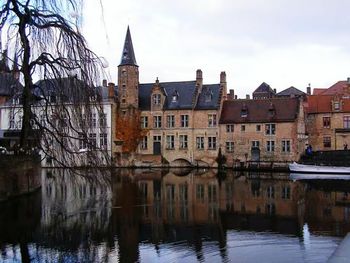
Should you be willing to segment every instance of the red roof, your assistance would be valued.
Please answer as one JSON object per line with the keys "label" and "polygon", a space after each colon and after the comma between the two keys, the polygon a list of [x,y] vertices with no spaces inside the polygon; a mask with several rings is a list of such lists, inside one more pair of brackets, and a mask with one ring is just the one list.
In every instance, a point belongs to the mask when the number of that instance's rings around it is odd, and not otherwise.
{"label": "red roof", "polygon": [[[221,115],[220,120],[220,124],[235,123],[246,123],[269,122],[289,122],[293,121],[297,118],[299,102],[298,98],[272,98],[274,99],[244,100],[240,100],[224,101]],[[241,117],[242,108],[247,110],[247,117]],[[271,108],[275,111],[273,115],[271,115]]]}
{"label": "red roof", "polygon": [[323,92],[322,91],[322,95],[327,95],[346,94],[350,94],[350,84],[346,81],[339,81],[333,85],[329,88]]}
{"label": "red roof", "polygon": [[319,88],[314,88],[313,91],[313,95],[319,95],[326,91],[328,89],[321,88],[323,89]]}
{"label": "red roof", "polygon": [[[333,95],[324,95],[322,92],[322,95],[314,95],[308,96],[307,100],[308,102],[308,107],[306,108],[306,112],[311,113],[327,113],[334,112],[332,108],[332,101],[334,101],[336,97]],[[336,100],[341,102],[341,106],[340,110],[335,112],[349,112],[350,112],[350,100],[349,98],[339,97],[340,98]]]}

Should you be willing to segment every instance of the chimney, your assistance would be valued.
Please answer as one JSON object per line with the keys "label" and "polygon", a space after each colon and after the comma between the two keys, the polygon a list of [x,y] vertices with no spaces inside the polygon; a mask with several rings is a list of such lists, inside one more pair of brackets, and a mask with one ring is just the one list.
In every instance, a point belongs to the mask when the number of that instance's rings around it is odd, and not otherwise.
{"label": "chimney", "polygon": [[107,80],[105,79],[103,79],[102,85],[103,87],[107,87]]}
{"label": "chimney", "polygon": [[348,77],[347,80],[347,84],[350,84],[350,77]]}
{"label": "chimney", "polygon": [[202,90],[203,82],[203,78],[201,69],[197,69],[196,74],[196,85],[199,89],[199,94]]}
{"label": "chimney", "polygon": [[228,99],[230,100],[234,100],[235,95],[234,94],[234,90],[232,89],[229,90]]}
{"label": "chimney", "polygon": [[246,94],[246,99],[250,100],[248,99],[250,99],[250,95],[248,94]]}
{"label": "chimney", "polygon": [[108,98],[113,99],[114,99],[115,95],[114,89],[115,85],[115,84],[111,82],[109,83],[108,84]]}
{"label": "chimney", "polygon": [[277,91],[276,88],[275,90],[274,88],[273,91],[276,95]]}
{"label": "chimney", "polygon": [[238,96],[236,95],[234,97],[236,101],[238,98]]}
{"label": "chimney", "polygon": [[222,71],[220,74],[220,86],[222,90],[223,93],[221,93],[225,96],[223,96],[223,100],[226,100],[227,98],[226,99],[227,95],[227,90],[226,75],[225,71]]}
{"label": "chimney", "polygon": [[[307,95],[311,95],[311,85],[309,82],[307,89]],[[348,79],[348,84],[349,82],[349,77]]]}

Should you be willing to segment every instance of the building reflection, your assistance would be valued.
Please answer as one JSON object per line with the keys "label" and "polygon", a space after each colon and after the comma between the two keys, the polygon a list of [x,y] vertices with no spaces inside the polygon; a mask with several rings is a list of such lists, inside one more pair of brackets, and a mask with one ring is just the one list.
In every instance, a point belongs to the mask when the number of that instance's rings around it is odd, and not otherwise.
{"label": "building reflection", "polygon": [[307,182],[307,191],[305,203],[306,205],[306,213],[305,217],[312,232],[337,236],[343,236],[350,231],[350,181],[320,181],[311,181]]}
{"label": "building reflection", "polygon": [[203,247],[210,241],[225,261],[227,256],[227,237],[230,230],[266,231],[295,236],[301,236],[306,222],[310,232],[342,236],[350,230],[350,197],[347,191],[350,187],[350,183],[314,182],[290,181],[288,174],[271,174],[237,173],[231,171],[219,176],[216,170],[194,170],[190,171],[172,170],[135,170],[125,169],[97,171],[85,171],[79,175],[72,171],[61,169],[44,169],[42,176],[42,190],[28,199],[19,198],[14,204],[8,203],[1,204],[0,208],[8,213],[0,213],[0,242],[3,254],[6,254],[6,244],[20,244],[24,254],[34,253],[28,250],[27,244],[35,243],[36,254],[41,256],[40,260],[50,261],[52,254],[40,252],[47,248],[57,252],[64,252],[62,258],[52,259],[59,261],[87,262],[96,261],[140,261],[142,254],[140,244],[151,245],[158,254],[163,247],[182,246],[193,251],[198,260],[204,260]]}

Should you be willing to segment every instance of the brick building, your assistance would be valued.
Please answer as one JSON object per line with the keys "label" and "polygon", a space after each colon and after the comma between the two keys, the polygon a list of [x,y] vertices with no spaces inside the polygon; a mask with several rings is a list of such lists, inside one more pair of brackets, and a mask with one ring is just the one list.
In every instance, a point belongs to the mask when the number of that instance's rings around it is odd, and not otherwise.
{"label": "brick building", "polygon": [[304,150],[306,137],[305,130],[303,104],[299,98],[275,98],[273,99],[243,100],[224,101],[220,121],[220,144],[223,148],[223,153],[226,155],[229,165],[235,160],[246,161],[252,160],[269,161],[297,161]]}
{"label": "brick building", "polygon": [[350,145],[350,79],[347,81],[339,81],[327,89],[320,89],[314,90],[314,95],[308,96],[306,112],[307,113],[306,126],[309,137],[309,142],[312,146],[314,150],[340,150],[344,148],[344,144]]}
{"label": "brick building", "polygon": [[[221,71],[219,83],[207,85],[203,83],[202,70],[196,70],[196,79],[191,81],[167,82],[161,82],[157,79],[154,83],[139,84],[139,73],[129,28],[128,28],[125,40],[121,62],[118,68],[118,84],[117,91],[120,110],[118,114],[128,114],[136,111],[140,112],[141,126],[148,131],[142,140],[137,151],[138,155],[136,161],[142,161],[148,156],[161,156],[162,160],[176,166],[187,165],[213,165],[218,154],[219,143],[218,122],[220,115],[220,108],[227,92],[226,73]],[[151,158],[149,162],[158,161]]]}

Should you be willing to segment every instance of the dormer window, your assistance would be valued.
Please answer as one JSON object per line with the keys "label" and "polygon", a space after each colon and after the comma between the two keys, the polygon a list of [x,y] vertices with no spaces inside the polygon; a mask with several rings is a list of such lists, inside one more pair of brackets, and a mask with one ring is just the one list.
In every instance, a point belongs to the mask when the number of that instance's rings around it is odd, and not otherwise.
{"label": "dormer window", "polygon": [[246,105],[244,104],[241,110],[241,117],[244,118],[248,116],[248,109]]}
{"label": "dormer window", "polygon": [[271,103],[269,107],[268,113],[269,115],[269,117],[274,117],[275,115],[275,108],[273,104]]}
{"label": "dormer window", "polygon": [[178,100],[179,95],[177,91],[175,89],[175,91],[172,96],[172,102],[177,102]]}
{"label": "dormer window", "polygon": [[205,94],[205,102],[211,102],[213,97],[213,94],[211,90],[207,90],[209,91]]}
{"label": "dormer window", "polygon": [[161,103],[161,94],[153,94],[153,104],[156,105],[160,105]]}

